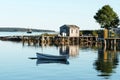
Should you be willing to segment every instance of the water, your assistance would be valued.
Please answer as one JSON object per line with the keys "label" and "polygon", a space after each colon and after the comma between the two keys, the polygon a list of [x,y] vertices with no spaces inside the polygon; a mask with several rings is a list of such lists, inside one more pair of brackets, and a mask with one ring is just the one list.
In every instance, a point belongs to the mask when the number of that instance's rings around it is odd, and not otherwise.
{"label": "water", "polygon": [[52,34],[56,34],[58,32],[34,32],[30,33],[24,32],[0,32],[0,36],[15,36],[28,35],[40,35],[46,33]]}
{"label": "water", "polygon": [[[119,62],[120,56],[119,57],[120,53],[119,51],[108,51],[104,50],[104,51],[100,48],[101,49],[97,49],[96,47],[89,48],[91,47],[86,47],[82,46],[82,47],[77,45],[65,46],[42,46],[32,46],[27,45],[27,42],[24,46],[21,41],[20,43],[14,42],[4,41],[0,41],[0,79],[3,80],[119,80],[120,72],[120,60]],[[37,60],[32,60],[28,58],[31,57],[36,57],[36,52],[40,52],[49,54],[58,55],[62,55],[66,54],[69,55],[69,59],[68,60],[69,64],[61,63],[62,62],[56,63],[45,63],[37,64]]]}

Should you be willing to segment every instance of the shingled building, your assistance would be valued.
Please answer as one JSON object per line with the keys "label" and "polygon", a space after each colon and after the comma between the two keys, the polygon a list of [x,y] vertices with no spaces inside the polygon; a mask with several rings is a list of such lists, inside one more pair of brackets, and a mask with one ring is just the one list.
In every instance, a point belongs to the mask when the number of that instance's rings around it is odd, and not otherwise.
{"label": "shingled building", "polygon": [[79,27],[75,25],[64,25],[60,27],[60,35],[64,37],[66,36],[69,37],[79,37]]}

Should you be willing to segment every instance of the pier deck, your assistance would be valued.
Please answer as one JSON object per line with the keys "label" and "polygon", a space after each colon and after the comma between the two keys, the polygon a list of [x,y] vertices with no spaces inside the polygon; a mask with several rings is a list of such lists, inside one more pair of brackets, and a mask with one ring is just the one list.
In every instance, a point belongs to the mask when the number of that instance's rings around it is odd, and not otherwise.
{"label": "pier deck", "polygon": [[87,36],[73,37],[68,37],[54,36],[23,36],[22,40],[23,42],[27,42],[32,43],[30,42],[35,43],[39,43],[52,44],[52,43],[59,44],[80,44],[84,42],[85,43],[90,43],[97,42],[97,37],[91,36]]}
{"label": "pier deck", "polygon": [[39,43],[40,44],[44,43],[47,44],[78,44],[89,43],[93,43],[97,42],[98,37],[92,36],[85,36],[73,37],[69,37],[55,36],[51,36],[37,35],[32,36],[34,35],[30,36],[32,35],[28,36],[10,36],[0,37],[0,40],[5,40],[16,41],[14,40],[18,41],[17,40],[24,42],[23,43],[35,44]]}

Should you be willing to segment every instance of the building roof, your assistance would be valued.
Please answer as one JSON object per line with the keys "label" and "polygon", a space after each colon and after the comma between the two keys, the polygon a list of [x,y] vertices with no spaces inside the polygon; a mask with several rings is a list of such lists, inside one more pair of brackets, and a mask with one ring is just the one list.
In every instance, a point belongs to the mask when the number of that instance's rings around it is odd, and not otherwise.
{"label": "building roof", "polygon": [[66,25],[66,24],[60,27],[65,27],[74,28],[78,28],[79,30],[79,27],[75,25]]}

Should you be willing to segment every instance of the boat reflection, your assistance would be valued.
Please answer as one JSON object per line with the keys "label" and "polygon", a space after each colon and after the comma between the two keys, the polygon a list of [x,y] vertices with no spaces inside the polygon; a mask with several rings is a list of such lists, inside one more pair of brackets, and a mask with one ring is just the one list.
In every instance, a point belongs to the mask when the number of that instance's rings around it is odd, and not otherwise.
{"label": "boat reflection", "polygon": [[46,59],[37,59],[36,64],[36,65],[40,64],[44,64],[55,63],[65,64],[68,65],[69,63],[69,61],[67,60],[54,60],[48,59],[50,60]]}
{"label": "boat reflection", "polygon": [[118,64],[118,52],[113,50],[112,52],[112,50],[100,49],[98,51],[98,57],[94,64],[95,68],[100,74],[97,75],[100,76],[104,76],[104,78],[110,78],[108,77],[112,75],[112,73],[115,73],[115,70]]}

